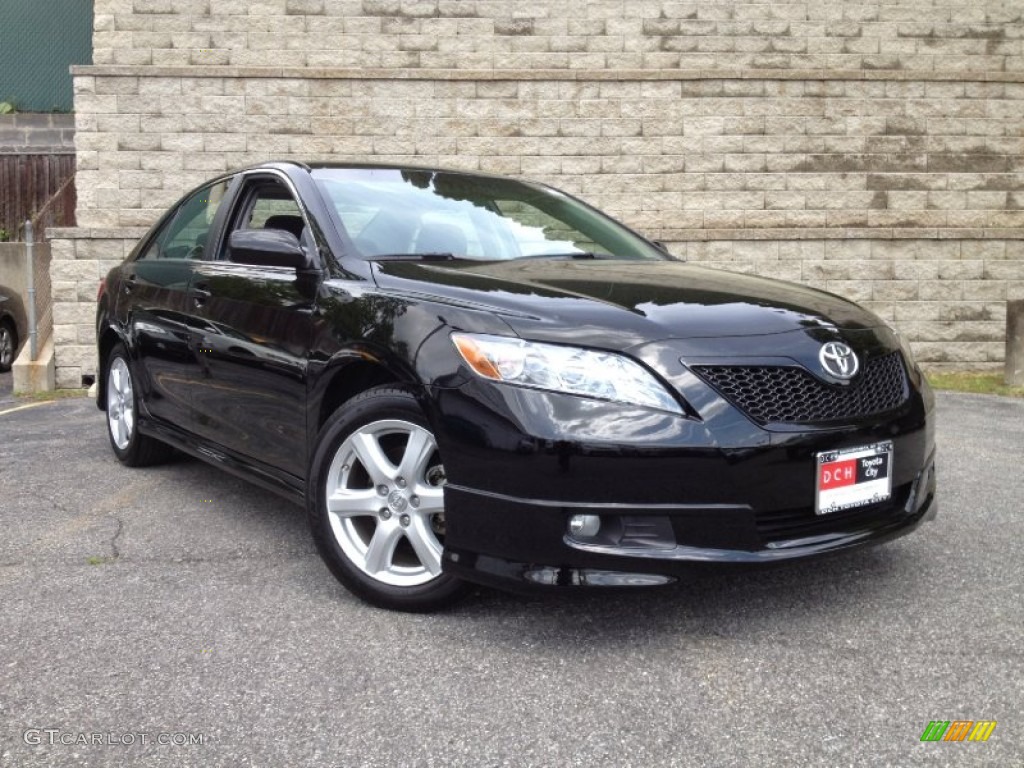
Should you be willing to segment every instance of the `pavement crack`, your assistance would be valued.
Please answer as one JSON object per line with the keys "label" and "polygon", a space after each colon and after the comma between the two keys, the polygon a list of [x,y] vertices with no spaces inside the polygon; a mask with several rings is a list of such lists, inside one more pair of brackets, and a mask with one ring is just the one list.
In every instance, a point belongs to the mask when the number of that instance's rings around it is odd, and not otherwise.
{"label": "pavement crack", "polygon": [[124,530],[124,522],[122,518],[113,515],[109,517],[117,523],[117,528],[109,543],[112,554],[112,560],[115,561],[120,558],[120,553],[118,545],[118,540]]}

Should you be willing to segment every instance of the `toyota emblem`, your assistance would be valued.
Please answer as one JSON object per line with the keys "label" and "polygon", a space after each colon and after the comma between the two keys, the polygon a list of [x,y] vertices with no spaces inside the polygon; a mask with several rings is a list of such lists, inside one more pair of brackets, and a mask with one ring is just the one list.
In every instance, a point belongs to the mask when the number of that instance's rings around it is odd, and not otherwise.
{"label": "toyota emblem", "polygon": [[859,368],[859,361],[853,350],[843,342],[828,342],[823,345],[819,352],[819,360],[824,371],[832,377],[843,380],[849,380],[856,374]]}

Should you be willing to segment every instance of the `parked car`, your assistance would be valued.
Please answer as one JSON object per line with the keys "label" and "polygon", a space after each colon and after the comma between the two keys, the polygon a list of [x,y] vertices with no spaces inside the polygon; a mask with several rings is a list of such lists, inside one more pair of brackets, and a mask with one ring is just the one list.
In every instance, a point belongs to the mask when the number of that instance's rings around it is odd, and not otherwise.
{"label": "parked car", "polygon": [[0,372],[6,372],[10,370],[17,356],[20,345],[27,336],[27,322],[23,303],[19,295],[11,289],[0,285]]}
{"label": "parked car", "polygon": [[101,284],[98,301],[99,396],[114,453],[127,466],[151,464],[178,448],[304,505],[318,550],[333,574],[355,594],[382,607],[423,611],[450,604],[473,582],[515,589],[549,586],[638,586],[670,583],[698,564],[759,565],[822,555],[901,536],[935,513],[933,397],[905,342],[876,315],[841,297],[793,284],[688,265],[583,202],[548,186],[470,173],[405,167],[272,163],[219,176],[176,203]]}

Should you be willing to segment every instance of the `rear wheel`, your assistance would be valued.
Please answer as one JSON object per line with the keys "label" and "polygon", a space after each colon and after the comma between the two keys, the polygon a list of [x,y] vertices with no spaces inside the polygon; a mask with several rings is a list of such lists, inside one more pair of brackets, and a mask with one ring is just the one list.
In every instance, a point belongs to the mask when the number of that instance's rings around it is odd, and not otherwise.
{"label": "rear wheel", "polygon": [[0,372],[6,372],[10,370],[13,364],[18,344],[17,334],[13,326],[7,320],[0,322]]}
{"label": "rear wheel", "polygon": [[402,389],[389,386],[372,389],[348,401],[323,425],[313,462],[308,492],[310,524],[319,551],[332,572],[350,591],[368,602],[386,608],[420,612],[440,609],[461,598],[469,586],[441,570],[445,528],[443,488],[446,476],[432,432],[414,396]]}
{"label": "rear wheel", "polygon": [[164,460],[174,452],[172,448],[151,437],[140,434],[137,428],[138,398],[127,353],[123,345],[116,344],[108,357],[106,389],[106,407],[108,434],[114,453],[121,462],[129,466],[138,467],[154,464]]}

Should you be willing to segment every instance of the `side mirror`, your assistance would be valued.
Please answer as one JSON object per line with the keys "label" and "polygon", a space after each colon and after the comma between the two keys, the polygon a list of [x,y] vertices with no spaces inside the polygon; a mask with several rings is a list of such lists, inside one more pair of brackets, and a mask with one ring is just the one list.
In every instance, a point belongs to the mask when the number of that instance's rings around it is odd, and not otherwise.
{"label": "side mirror", "polygon": [[229,252],[231,260],[238,263],[260,266],[272,266],[299,269],[309,269],[309,258],[301,246],[297,237],[292,233],[284,230],[268,229],[241,229],[231,233],[229,239]]}

